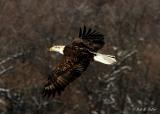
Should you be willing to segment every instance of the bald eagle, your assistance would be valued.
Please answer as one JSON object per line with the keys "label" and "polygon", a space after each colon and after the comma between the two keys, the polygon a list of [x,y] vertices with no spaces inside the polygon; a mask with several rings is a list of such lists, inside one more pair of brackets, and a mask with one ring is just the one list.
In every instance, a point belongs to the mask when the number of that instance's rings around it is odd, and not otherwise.
{"label": "bald eagle", "polygon": [[64,92],[65,87],[80,76],[87,68],[92,61],[97,61],[106,64],[114,64],[116,61],[115,57],[110,55],[101,54],[96,52],[103,47],[105,43],[104,42],[104,35],[90,28],[87,30],[85,26],[82,28],[80,28],[79,35],[79,37],[76,37],[72,42],[72,43],[65,46],[63,45],[57,45],[50,48],[50,51],[54,51],[63,54],[63,55],[60,62],[59,63],[51,72],[48,76],[48,79],[43,89],[43,96],[48,96],[49,98],[52,94],[53,98],[56,94],[60,95],[63,90]]}

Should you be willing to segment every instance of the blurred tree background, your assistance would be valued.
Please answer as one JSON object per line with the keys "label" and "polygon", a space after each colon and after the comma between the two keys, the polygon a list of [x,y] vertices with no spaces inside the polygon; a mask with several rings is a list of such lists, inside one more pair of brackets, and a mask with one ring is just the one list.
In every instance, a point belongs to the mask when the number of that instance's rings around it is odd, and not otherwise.
{"label": "blurred tree background", "polygon": [[[86,114],[160,114],[160,0],[67,0],[0,0],[0,113],[5,114]],[[43,82],[47,79],[47,75],[56,64],[61,56],[61,55],[54,53],[49,53],[48,48],[55,44],[62,44],[66,45],[72,41],[74,37],[78,36],[79,27],[85,25],[96,29],[100,32],[104,33],[106,45],[104,47],[100,52],[107,54],[114,54],[119,62],[113,66],[109,66],[94,62],[82,76],[67,87],[61,96],[57,96],[53,99],[42,98],[40,93],[43,86]]]}

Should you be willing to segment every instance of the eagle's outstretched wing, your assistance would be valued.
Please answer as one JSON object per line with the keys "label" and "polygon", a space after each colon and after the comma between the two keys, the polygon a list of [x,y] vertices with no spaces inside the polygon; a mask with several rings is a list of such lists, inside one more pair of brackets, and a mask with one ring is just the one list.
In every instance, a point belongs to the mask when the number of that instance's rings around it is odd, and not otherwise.
{"label": "eagle's outstretched wing", "polygon": [[44,86],[43,93],[44,96],[55,96],[56,92],[57,93],[60,95],[67,85],[80,76],[87,68],[94,57],[94,53],[90,53],[92,52],[96,52],[103,47],[104,43],[104,36],[101,34],[95,31],[93,31],[90,29],[87,30],[85,26],[84,25],[83,31],[80,27],[79,37],[78,40],[74,40],[72,43],[72,44],[65,46],[63,53],[64,53],[63,57],[59,65],[56,66],[56,67],[49,76],[46,85]]}
{"label": "eagle's outstretched wing", "polygon": [[96,52],[103,47],[105,43],[104,40],[104,35],[90,28],[87,30],[85,25],[82,30],[82,28],[80,28],[79,34],[79,38],[83,40],[83,44],[88,47],[90,51]]}
{"label": "eagle's outstretched wing", "polygon": [[64,92],[65,87],[74,80],[79,77],[84,70],[84,69],[83,65],[79,64],[76,65],[71,68],[73,69],[71,69],[62,75],[58,76],[59,77],[54,77],[54,74],[53,76],[54,72],[53,74],[49,76],[48,81],[44,88],[43,93],[44,96],[48,96],[48,97],[52,95],[54,97],[57,92],[59,96],[63,90]]}

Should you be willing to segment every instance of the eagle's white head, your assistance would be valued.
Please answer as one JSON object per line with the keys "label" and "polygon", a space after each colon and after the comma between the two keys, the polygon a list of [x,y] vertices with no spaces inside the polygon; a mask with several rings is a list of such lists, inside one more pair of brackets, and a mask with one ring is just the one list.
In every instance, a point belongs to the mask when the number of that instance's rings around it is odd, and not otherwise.
{"label": "eagle's white head", "polygon": [[58,52],[62,54],[63,54],[63,51],[65,47],[64,45],[59,45],[57,46],[58,45],[54,46],[50,48],[49,47],[49,51],[53,51]]}

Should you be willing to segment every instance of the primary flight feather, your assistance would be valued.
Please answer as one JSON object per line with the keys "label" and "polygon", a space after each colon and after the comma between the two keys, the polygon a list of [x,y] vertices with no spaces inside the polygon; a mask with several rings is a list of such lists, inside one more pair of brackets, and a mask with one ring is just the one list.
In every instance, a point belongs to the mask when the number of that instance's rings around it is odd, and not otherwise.
{"label": "primary flight feather", "polygon": [[96,30],[88,29],[88,31],[84,25],[83,30],[81,27],[79,33],[79,37],[75,38],[71,44],[65,46],[61,45],[54,46],[50,48],[50,51],[55,51],[60,53],[63,54],[62,58],[58,65],[56,65],[56,66],[49,75],[46,83],[43,90],[43,95],[48,97],[52,95],[54,98],[55,94],[56,94],[60,95],[61,93],[65,88],[68,85],[82,74],[87,68],[91,62],[95,60],[96,61],[106,64],[113,64],[117,61],[116,60],[114,56],[97,53],[97,51],[103,47],[105,43],[104,42],[104,35],[95,31]]}

